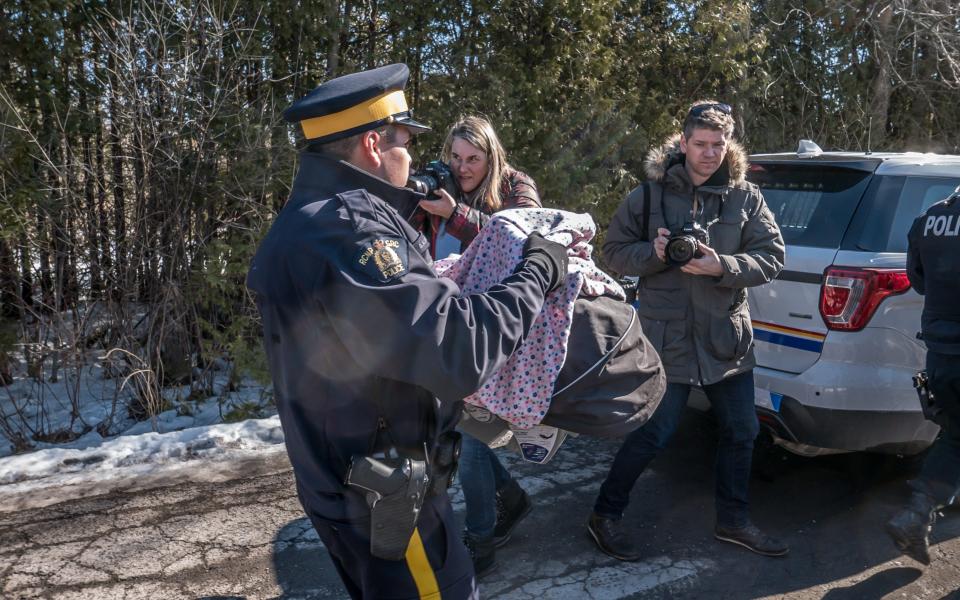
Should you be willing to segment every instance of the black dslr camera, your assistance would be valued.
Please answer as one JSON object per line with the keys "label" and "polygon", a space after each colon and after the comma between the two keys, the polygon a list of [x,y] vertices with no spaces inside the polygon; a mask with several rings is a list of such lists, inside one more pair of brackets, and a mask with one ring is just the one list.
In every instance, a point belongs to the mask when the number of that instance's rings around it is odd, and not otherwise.
{"label": "black dslr camera", "polygon": [[683,266],[694,258],[701,258],[703,255],[699,248],[700,244],[709,245],[709,233],[696,222],[686,222],[677,233],[673,233],[668,239],[664,252],[666,263],[675,266]]}
{"label": "black dslr camera", "polygon": [[431,195],[435,190],[442,189],[456,199],[460,192],[454,176],[448,165],[438,159],[428,163],[421,169],[409,176],[406,187],[425,195]]}

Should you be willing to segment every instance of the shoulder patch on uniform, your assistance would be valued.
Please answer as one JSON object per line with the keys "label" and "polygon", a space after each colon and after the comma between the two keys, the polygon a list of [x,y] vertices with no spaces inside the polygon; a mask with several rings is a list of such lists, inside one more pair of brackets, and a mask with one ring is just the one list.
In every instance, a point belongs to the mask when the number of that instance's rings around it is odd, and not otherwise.
{"label": "shoulder patch on uniform", "polygon": [[407,241],[403,239],[391,237],[375,237],[367,240],[362,244],[355,257],[353,264],[354,268],[366,274],[377,281],[384,283],[397,279],[408,272],[409,264],[409,251]]}

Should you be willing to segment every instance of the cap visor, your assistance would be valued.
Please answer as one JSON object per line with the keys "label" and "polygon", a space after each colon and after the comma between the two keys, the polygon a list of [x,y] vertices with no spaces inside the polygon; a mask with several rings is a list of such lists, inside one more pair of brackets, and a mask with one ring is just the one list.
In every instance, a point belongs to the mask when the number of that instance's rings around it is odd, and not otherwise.
{"label": "cap visor", "polygon": [[427,131],[431,131],[430,127],[416,121],[409,117],[404,117],[396,119],[395,124],[404,126],[410,129],[412,134],[419,134]]}

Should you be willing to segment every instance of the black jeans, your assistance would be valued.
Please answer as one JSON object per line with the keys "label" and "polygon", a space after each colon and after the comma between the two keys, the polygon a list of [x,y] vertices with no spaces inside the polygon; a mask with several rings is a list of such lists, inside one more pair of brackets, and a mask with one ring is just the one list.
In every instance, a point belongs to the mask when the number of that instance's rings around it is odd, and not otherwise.
{"label": "black jeans", "polygon": [[[755,410],[753,374],[752,370],[703,387],[718,423],[719,441],[715,466],[716,488],[715,495],[717,524],[729,528],[738,528],[749,524],[748,493],[753,447],[759,428]],[[603,517],[619,520],[628,504],[630,493],[637,479],[649,463],[667,444],[676,430],[688,399],[690,385],[669,383],[663,399],[652,417],[644,426],[628,435],[617,454],[595,504],[594,512]]]}
{"label": "black jeans", "polygon": [[918,480],[911,482],[912,486],[933,496],[939,503],[944,504],[955,494],[960,486],[960,355],[942,354],[928,351],[926,359],[926,368],[930,389],[933,393],[937,404],[942,407],[941,434],[934,443],[925,461]]}

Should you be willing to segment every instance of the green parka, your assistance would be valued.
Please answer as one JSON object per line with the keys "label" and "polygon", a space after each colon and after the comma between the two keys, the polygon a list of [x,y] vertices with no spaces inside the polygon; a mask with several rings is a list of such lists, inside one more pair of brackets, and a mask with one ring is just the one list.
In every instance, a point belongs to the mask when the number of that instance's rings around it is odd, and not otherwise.
{"label": "green parka", "polygon": [[[767,283],[783,269],[785,249],[781,233],[758,188],[744,179],[748,165],[746,152],[738,143],[730,141],[724,162],[711,178],[698,187],[693,185],[684,166],[685,155],[681,153],[678,134],[648,154],[644,167],[650,183],[648,242],[641,235],[643,204],[642,186],[630,193],[612,219],[603,248],[604,259],[611,268],[625,275],[638,275],[638,312],[644,331],[661,356],[669,383],[711,384],[754,367],[753,336],[746,288]],[[719,277],[688,274],[659,260],[652,243],[660,226],[676,232],[688,221],[696,221],[709,232],[709,246],[717,251],[724,273]],[[693,214],[695,196],[698,204],[697,215]]]}

